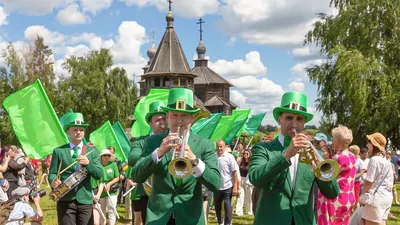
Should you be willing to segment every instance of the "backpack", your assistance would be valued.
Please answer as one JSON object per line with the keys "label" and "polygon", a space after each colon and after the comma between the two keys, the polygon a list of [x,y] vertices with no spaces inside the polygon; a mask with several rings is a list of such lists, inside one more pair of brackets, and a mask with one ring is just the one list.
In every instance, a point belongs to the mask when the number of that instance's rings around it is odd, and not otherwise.
{"label": "backpack", "polygon": [[18,200],[15,198],[14,198],[0,204],[0,224],[5,224],[7,221],[10,215],[14,208],[15,204]]}

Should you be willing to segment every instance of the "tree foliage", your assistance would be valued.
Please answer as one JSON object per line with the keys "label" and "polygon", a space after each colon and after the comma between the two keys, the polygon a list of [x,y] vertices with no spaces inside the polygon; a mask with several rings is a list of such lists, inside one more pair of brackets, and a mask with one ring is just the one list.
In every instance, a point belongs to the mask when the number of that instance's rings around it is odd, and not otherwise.
{"label": "tree foliage", "polygon": [[[105,49],[89,52],[85,57],[71,57],[67,59],[63,66],[71,75],[70,77],[62,77],[58,80],[54,71],[54,57],[51,49],[44,44],[43,38],[37,37],[33,42],[26,45],[21,49],[16,49],[12,43],[9,43],[6,48],[1,54],[6,66],[5,68],[0,68],[0,102],[3,102],[8,95],[33,83],[39,78],[56,112],[59,117],[68,111],[70,108],[77,112],[81,112],[84,116],[85,120],[90,124],[87,134],[94,130],[107,120],[112,122],[120,121],[123,126],[129,125],[128,115],[132,114],[133,105],[136,100],[136,96],[137,90],[134,84],[129,80],[125,70],[121,68],[113,66],[112,57],[109,50]],[[12,130],[8,115],[4,108],[0,108],[0,139],[3,144],[17,144],[18,142]]]}
{"label": "tree foliage", "polygon": [[398,44],[400,35],[400,5],[398,1],[370,0],[361,1],[343,0],[332,0],[330,4],[340,12],[336,16],[323,14],[319,15],[320,19],[316,22],[314,27],[306,36],[305,43],[318,45],[322,54],[327,55],[327,60],[321,65],[317,65],[307,68],[307,72],[311,81],[318,86],[317,109],[322,111],[324,115],[322,127],[329,129],[339,124],[347,125],[352,129],[355,139],[362,138],[365,133],[380,132],[388,137],[399,138],[400,118],[400,75],[399,71],[400,61],[400,45]]}
{"label": "tree foliage", "polygon": [[72,56],[65,62],[63,66],[71,75],[70,77],[61,79],[59,83],[59,93],[63,102],[58,109],[65,113],[70,108],[74,111],[80,112],[84,115],[85,121],[90,123],[87,134],[101,126],[107,119],[113,123],[119,121],[124,125],[129,124],[128,117],[132,113],[133,105],[136,99],[136,88],[133,83],[129,80],[126,71],[122,68],[117,67],[112,68],[113,64],[112,57],[108,49],[100,49],[102,50],[89,52],[85,57],[78,57]]}

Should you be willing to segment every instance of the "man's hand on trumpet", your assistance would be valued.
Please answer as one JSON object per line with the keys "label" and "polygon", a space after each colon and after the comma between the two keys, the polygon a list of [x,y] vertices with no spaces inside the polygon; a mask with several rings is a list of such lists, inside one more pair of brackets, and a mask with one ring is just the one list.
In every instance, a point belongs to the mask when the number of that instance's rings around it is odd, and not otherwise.
{"label": "man's hand on trumpet", "polygon": [[[191,150],[190,146],[187,144],[186,143],[184,150],[185,151],[184,154],[184,158],[188,159],[192,164],[193,162],[197,157]],[[176,154],[179,155],[181,149],[181,145],[178,145],[176,149]]]}
{"label": "man's hand on trumpet", "polygon": [[158,158],[160,158],[162,157],[173,148],[177,146],[176,141],[180,139],[177,133],[171,133],[166,137],[164,138],[160,146],[157,151]]}
{"label": "man's hand on trumpet", "polygon": [[290,145],[285,153],[285,158],[288,160],[297,154],[297,152],[301,149],[307,148],[309,147],[309,143],[306,135],[301,133],[298,133],[293,137]]}

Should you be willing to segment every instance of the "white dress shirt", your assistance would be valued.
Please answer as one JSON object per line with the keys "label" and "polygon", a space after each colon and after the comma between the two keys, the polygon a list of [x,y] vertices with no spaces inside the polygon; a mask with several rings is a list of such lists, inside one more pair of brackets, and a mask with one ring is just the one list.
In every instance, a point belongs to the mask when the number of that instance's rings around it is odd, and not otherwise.
{"label": "white dress shirt", "polygon": [[[294,155],[296,156],[290,158],[291,163],[291,167],[290,165],[289,170],[291,178],[292,186],[292,190],[294,190],[295,184],[297,173],[297,168],[299,160],[299,154]],[[279,141],[284,149],[287,150],[284,146],[284,136],[281,134],[278,138]]]}

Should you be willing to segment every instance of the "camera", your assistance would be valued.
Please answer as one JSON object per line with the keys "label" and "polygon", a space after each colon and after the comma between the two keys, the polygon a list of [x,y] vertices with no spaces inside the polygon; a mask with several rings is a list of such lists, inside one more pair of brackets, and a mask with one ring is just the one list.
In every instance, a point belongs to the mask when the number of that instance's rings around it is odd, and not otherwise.
{"label": "camera", "polygon": [[30,196],[30,200],[34,201],[32,200],[37,197],[38,194],[41,198],[45,196],[46,195],[46,191],[43,189],[41,190],[37,190],[39,191],[33,190],[32,189],[29,195]]}

